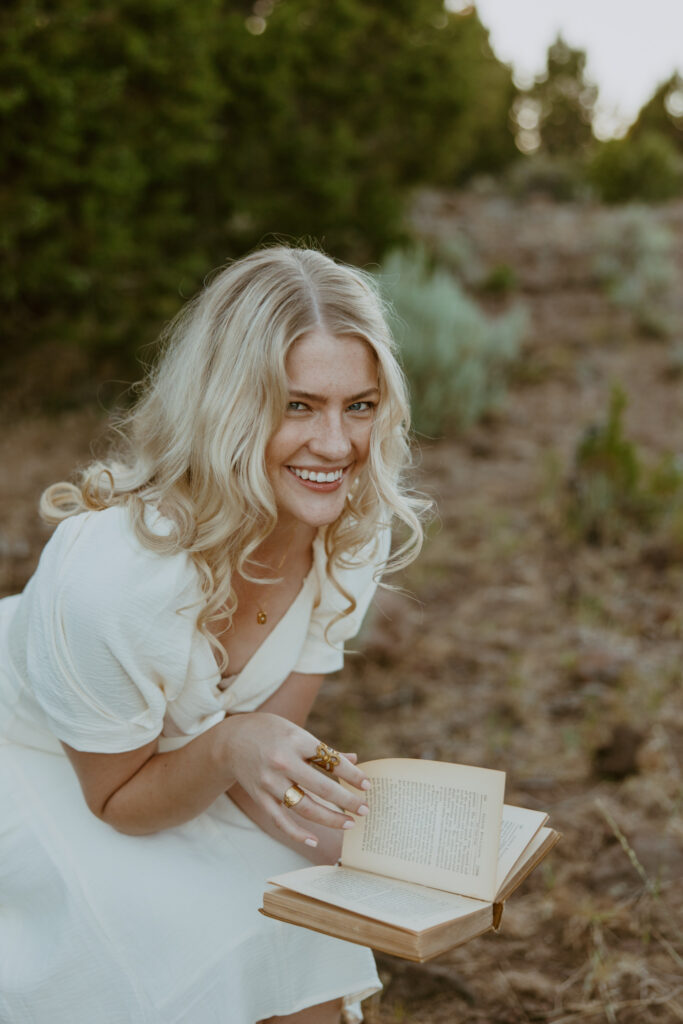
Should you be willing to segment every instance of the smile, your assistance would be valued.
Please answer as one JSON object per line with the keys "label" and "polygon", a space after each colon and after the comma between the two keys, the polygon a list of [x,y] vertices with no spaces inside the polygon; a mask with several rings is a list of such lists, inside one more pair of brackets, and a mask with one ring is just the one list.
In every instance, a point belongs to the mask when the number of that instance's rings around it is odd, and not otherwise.
{"label": "smile", "polygon": [[326,472],[303,469],[291,466],[286,467],[299,479],[316,483],[333,483],[341,480],[344,473],[344,469],[336,469],[332,471]]}

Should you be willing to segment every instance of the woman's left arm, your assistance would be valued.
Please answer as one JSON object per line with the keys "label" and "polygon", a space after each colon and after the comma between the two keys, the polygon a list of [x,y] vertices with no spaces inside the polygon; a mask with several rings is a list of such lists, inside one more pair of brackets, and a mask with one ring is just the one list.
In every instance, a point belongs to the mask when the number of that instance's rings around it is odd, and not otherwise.
{"label": "woman's left arm", "polygon": [[[306,827],[319,837],[317,848],[304,847],[299,843],[288,840],[281,830],[275,827],[241,786],[236,783],[230,789],[227,794],[244,813],[269,835],[317,863],[334,863],[339,857],[341,838],[339,830],[325,827],[309,821]],[[284,682],[257,710],[276,714],[304,727],[324,678],[323,674],[308,674],[292,672]],[[356,760],[355,755],[345,754],[352,761]]]}

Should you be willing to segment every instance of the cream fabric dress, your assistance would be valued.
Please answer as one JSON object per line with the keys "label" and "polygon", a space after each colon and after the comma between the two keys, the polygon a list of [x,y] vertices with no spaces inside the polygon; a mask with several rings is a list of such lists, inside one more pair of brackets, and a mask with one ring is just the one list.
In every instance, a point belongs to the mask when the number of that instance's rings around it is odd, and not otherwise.
{"label": "cream fabric dress", "polygon": [[[342,666],[344,640],[357,632],[375,588],[374,572],[387,555],[388,531],[380,537],[373,561],[337,572],[341,583],[357,600],[356,610],[325,634],[325,626],[345,603],[328,579],[322,536],[314,542],[314,564],[294,602],[239,675],[222,681],[209,645],[195,627],[201,600],[196,573],[187,555],[159,556],[138,544],[123,509],[115,508],[68,518],[57,528],[23,594],[0,602],[0,1022],[12,1024],[246,1024],[343,996],[348,1006],[381,987],[369,950],[265,918],[257,912],[267,876],[305,865],[305,859],[263,833],[225,795],[187,824],[140,838],[120,834],[90,813],[59,739],[80,750],[112,753],[135,749],[159,735],[161,750],[180,746],[233,712],[253,711],[293,672],[326,673]],[[152,526],[161,533],[169,525],[158,516]]]}

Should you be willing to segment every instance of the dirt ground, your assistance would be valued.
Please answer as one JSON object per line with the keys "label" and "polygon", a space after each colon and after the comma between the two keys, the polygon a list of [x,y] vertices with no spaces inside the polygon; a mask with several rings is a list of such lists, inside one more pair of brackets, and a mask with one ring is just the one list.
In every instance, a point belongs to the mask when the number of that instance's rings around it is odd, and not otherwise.
{"label": "dirt ground", "polygon": [[[624,425],[646,460],[683,451],[683,396],[680,353],[683,335],[679,285],[670,297],[674,334],[657,340],[639,333],[632,316],[609,301],[590,269],[596,218],[610,215],[584,206],[554,206],[540,199],[520,205],[492,196],[431,196],[422,198],[414,215],[420,232],[431,239],[458,231],[485,267],[509,265],[518,279],[514,294],[485,299],[492,311],[521,300],[529,313],[528,337],[506,400],[494,414],[454,442],[422,439],[416,485],[434,498],[438,510],[421,557],[397,582],[404,592],[384,591],[344,672],[328,681],[310,727],[340,749],[357,750],[362,760],[397,755],[459,761],[506,770],[508,802],[546,810],[563,841],[505,907],[502,928],[423,966],[381,957],[385,992],[366,1003],[366,1024],[501,1024],[599,1022],[626,1024],[683,1021],[681,768],[683,764],[683,703],[681,686],[683,553],[674,545],[635,530],[608,546],[579,542],[568,528],[564,508],[575,446],[588,426],[605,418],[611,385],[618,381],[629,398]],[[73,412],[57,418],[6,423],[0,444],[0,595],[17,591],[27,579],[49,532],[36,518],[39,491],[87,458],[91,438],[101,431],[102,419],[94,412]],[[653,213],[674,232],[678,282],[683,271],[683,203]]]}

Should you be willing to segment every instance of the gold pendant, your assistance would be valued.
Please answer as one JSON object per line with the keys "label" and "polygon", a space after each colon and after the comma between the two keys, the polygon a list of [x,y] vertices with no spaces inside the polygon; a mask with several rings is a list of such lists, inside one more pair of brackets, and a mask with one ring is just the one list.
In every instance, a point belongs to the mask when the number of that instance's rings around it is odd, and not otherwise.
{"label": "gold pendant", "polygon": [[267,622],[267,616],[266,612],[261,609],[259,609],[257,613],[256,620],[258,624],[262,625]]}

